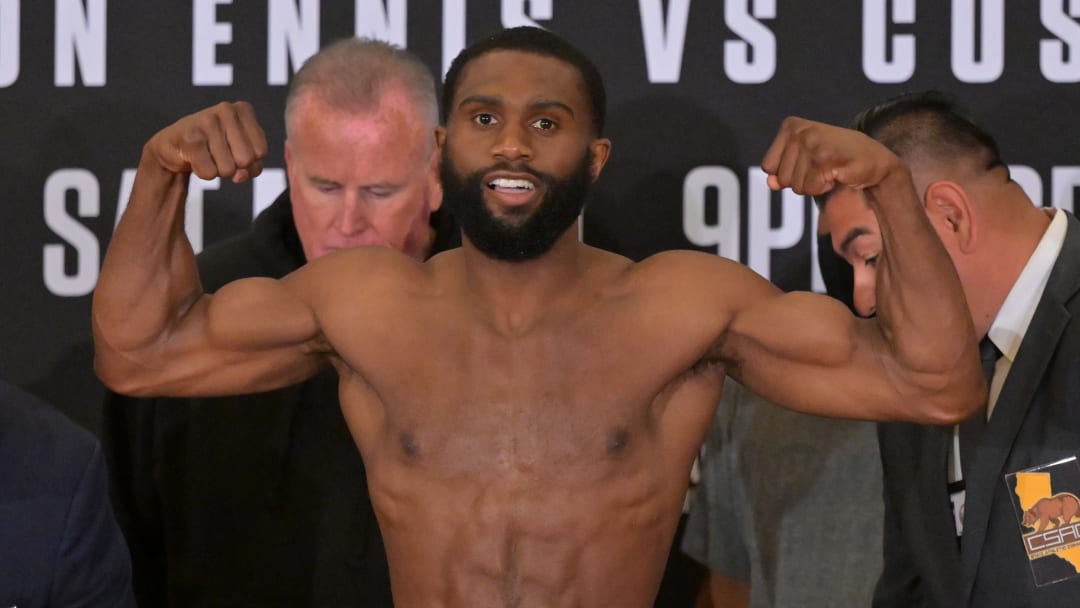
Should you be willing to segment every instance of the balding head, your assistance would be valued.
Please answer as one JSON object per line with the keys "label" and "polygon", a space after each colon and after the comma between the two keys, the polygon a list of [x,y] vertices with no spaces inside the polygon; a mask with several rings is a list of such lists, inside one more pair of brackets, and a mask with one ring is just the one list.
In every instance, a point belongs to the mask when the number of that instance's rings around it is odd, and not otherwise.
{"label": "balding head", "polygon": [[357,38],[347,38],[328,45],[304,64],[291,81],[285,107],[286,133],[292,130],[291,118],[296,107],[311,94],[332,108],[354,113],[370,113],[376,110],[385,95],[390,92],[401,93],[412,103],[412,109],[433,133],[438,124],[438,105],[433,76],[428,68],[414,55],[396,46],[377,40]]}

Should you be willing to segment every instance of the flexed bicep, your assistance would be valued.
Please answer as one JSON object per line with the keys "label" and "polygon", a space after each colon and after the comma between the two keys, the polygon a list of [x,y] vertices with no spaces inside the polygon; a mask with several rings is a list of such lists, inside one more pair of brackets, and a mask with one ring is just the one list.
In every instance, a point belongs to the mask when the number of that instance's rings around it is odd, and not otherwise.
{"label": "flexed bicep", "polygon": [[136,350],[101,349],[96,361],[99,375],[111,388],[125,394],[186,396],[243,393],[268,390],[300,381],[312,375],[323,362],[324,345],[314,311],[296,292],[279,280],[252,277],[229,283],[215,294],[201,296],[155,340]]}
{"label": "flexed bicep", "polygon": [[735,314],[723,346],[723,356],[731,361],[729,373],[755,391],[787,408],[814,414],[845,418],[883,421],[900,420],[924,423],[942,423],[942,409],[937,402],[948,382],[940,370],[921,370],[905,364],[882,331],[884,327],[870,320],[857,318],[840,302],[826,296],[805,292],[792,292],[756,302]]}

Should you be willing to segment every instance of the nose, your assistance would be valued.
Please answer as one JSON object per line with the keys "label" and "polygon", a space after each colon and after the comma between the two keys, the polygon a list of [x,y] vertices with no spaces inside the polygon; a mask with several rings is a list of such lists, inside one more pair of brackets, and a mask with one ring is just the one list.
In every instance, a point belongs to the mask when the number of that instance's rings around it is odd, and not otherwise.
{"label": "nose", "polygon": [[499,130],[492,148],[492,154],[496,159],[509,161],[521,159],[531,159],[532,153],[527,130],[516,125],[511,121],[507,121]]}
{"label": "nose", "polygon": [[867,317],[873,316],[876,311],[876,278],[875,271],[871,268],[867,268],[863,266],[855,269],[854,275],[853,298],[856,311],[860,316]]}
{"label": "nose", "polygon": [[338,214],[336,224],[336,228],[341,235],[346,236],[352,236],[360,233],[368,227],[368,211],[363,201],[361,201],[359,196],[354,193],[351,193],[342,200],[342,206]]}

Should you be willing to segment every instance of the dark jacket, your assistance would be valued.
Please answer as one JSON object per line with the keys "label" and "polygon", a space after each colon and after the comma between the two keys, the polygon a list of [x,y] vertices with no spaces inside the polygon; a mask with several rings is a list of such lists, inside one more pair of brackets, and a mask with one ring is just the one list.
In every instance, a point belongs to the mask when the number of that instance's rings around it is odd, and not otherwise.
{"label": "dark jacket", "polygon": [[106,467],[100,446],[92,435],[44,403],[6,383],[0,381],[0,606],[24,608],[133,607],[130,558],[125,543],[109,505]]}

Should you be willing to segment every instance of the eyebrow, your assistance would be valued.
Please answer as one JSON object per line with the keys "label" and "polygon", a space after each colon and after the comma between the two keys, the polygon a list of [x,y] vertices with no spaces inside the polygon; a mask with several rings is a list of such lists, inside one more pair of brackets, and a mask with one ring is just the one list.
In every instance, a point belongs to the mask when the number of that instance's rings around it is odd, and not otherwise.
{"label": "eyebrow", "polygon": [[335,180],[315,175],[307,175],[306,177],[308,181],[313,183],[327,185],[341,185]]}
{"label": "eyebrow", "polygon": [[[389,189],[394,190],[401,187],[400,183],[389,181],[378,182],[358,185],[358,187],[366,190],[379,189]],[[336,186],[340,187],[345,185],[335,180],[314,175],[309,175],[307,178],[309,182],[317,185]]]}
{"label": "eyebrow", "polygon": [[[571,107],[565,103],[556,100],[544,99],[539,99],[528,103],[528,109],[559,109],[565,111],[572,117],[577,117]],[[502,107],[503,103],[502,98],[494,96],[480,95],[473,95],[462,99],[458,106],[459,108],[468,104],[476,104],[496,106]]]}
{"label": "eyebrow", "polygon": [[848,249],[855,240],[861,236],[871,234],[871,231],[865,227],[857,227],[850,230],[844,238],[840,245],[839,249],[842,254],[846,254]]}

